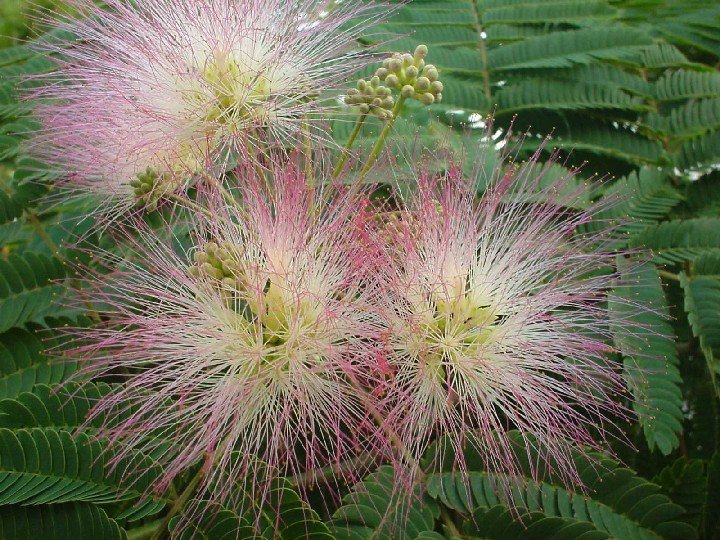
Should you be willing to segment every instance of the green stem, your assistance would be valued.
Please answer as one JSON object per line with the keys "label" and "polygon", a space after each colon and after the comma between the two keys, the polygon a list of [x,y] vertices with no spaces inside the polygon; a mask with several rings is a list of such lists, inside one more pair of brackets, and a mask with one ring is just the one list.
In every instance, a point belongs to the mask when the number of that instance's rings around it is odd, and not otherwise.
{"label": "green stem", "polygon": [[403,95],[400,95],[392,111],[392,117],[387,121],[376,142],[368,158],[368,160],[360,172],[361,179],[364,177],[374,164],[383,148],[385,141],[406,99]]}
{"label": "green stem", "polygon": [[180,205],[185,207],[188,209],[201,213],[210,218],[215,217],[209,210],[193,201],[187,198],[180,195],[175,194],[171,194],[167,196],[168,200],[174,201]]}
{"label": "green stem", "polygon": [[303,139],[305,155],[304,166],[305,179],[311,191],[314,192],[315,186],[315,182],[312,158],[312,143],[310,131],[310,126],[306,117],[303,123]]}
{"label": "green stem", "polygon": [[339,463],[308,471],[304,473],[288,477],[288,481],[297,486],[309,486],[336,476],[342,475],[347,472],[356,470],[361,468],[373,460],[373,456],[368,453],[364,453],[353,459],[347,460]]}
{"label": "green stem", "polygon": [[485,96],[488,101],[488,106],[492,107],[492,97],[489,73],[488,69],[486,40],[482,38],[483,30],[480,14],[477,3],[473,1],[471,3],[473,7],[474,21],[475,28],[479,42],[479,49],[482,65],[482,73],[483,88]]}
{"label": "green stem", "polygon": [[45,230],[41,222],[32,210],[26,209],[25,213],[28,220],[37,234],[48,247],[53,255],[64,265],[68,263],[67,259],[63,256],[58,247]]}
{"label": "green stem", "polygon": [[194,493],[197,487],[207,471],[208,466],[210,462],[207,459],[202,466],[173,505],[170,511],[155,529],[155,531],[150,538],[150,540],[162,540],[166,535],[168,525],[173,518],[182,511],[188,501]]}
{"label": "green stem", "polygon": [[132,529],[126,531],[126,535],[127,540],[146,540],[150,538],[153,533],[162,522],[164,520],[160,519],[146,524],[140,527]]}
{"label": "green stem", "polygon": [[440,504],[440,516],[442,520],[450,535],[451,539],[461,539],[463,538],[460,532],[454,522],[450,514],[444,505]]}
{"label": "green stem", "polygon": [[658,270],[659,277],[660,276],[670,280],[676,281],[680,281],[680,279],[678,275],[667,271],[662,270]]}
{"label": "green stem", "polygon": [[223,198],[229,205],[237,208],[242,210],[238,202],[232,194],[228,191],[225,188],[222,184],[222,182],[213,176],[208,174],[203,174],[203,178],[209,183],[213,185],[221,194]]}
{"label": "green stem", "polygon": [[366,118],[368,113],[361,113],[358,117],[354,127],[345,146],[338,162],[333,170],[331,178],[334,179],[338,177],[341,173],[349,155],[349,151],[352,147],[357,136]]}

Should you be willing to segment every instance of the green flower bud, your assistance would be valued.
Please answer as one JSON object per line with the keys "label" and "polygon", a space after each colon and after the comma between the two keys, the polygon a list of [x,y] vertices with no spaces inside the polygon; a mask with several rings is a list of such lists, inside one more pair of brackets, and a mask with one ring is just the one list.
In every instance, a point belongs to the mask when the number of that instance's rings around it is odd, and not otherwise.
{"label": "green flower bud", "polygon": [[398,76],[394,74],[389,74],[386,79],[385,82],[388,86],[392,88],[396,88],[399,87],[400,83]]}
{"label": "green flower bud", "polygon": [[413,65],[414,61],[413,57],[410,53],[406,53],[401,56],[402,64],[406,67]]}
{"label": "green flower bud", "polygon": [[399,72],[402,68],[402,63],[400,59],[396,58],[392,58],[389,63],[388,68],[391,71],[396,73]]}
{"label": "green flower bud", "polygon": [[200,273],[199,268],[196,266],[191,266],[188,268],[188,272],[191,276],[195,277],[198,277]]}
{"label": "green flower bud", "polygon": [[389,70],[390,68],[390,64],[392,60],[392,58],[386,58],[383,60],[382,67]]}
{"label": "green flower bud", "polygon": [[438,81],[434,81],[430,86],[431,91],[435,94],[439,94],[444,88],[444,86],[442,82]]}
{"label": "green flower bud", "polygon": [[422,70],[423,69],[425,65],[425,61],[422,59],[415,64],[417,65],[418,69]]}
{"label": "green flower bud", "polygon": [[389,73],[388,69],[383,67],[384,68],[378,68],[374,74],[382,80],[386,79],[385,78]]}
{"label": "green flower bud", "polygon": [[417,77],[419,72],[418,68],[416,66],[412,65],[407,68],[405,72],[407,77],[411,79],[413,79]]}
{"label": "green flower bud", "polygon": [[360,112],[363,114],[367,114],[370,110],[370,109],[369,105],[362,103],[359,107]]}
{"label": "green flower bud", "polygon": [[372,100],[371,105],[375,107],[381,107],[382,105],[382,99],[378,97],[377,97]]}
{"label": "green flower bud", "polygon": [[209,263],[202,263],[201,268],[202,272],[210,277],[220,280],[224,277],[222,271]]}
{"label": "green flower bud", "polygon": [[439,103],[442,99],[442,93],[439,93],[435,95],[435,102]]}
{"label": "green flower bud", "polygon": [[410,98],[414,95],[415,91],[414,87],[410,85],[406,85],[402,87],[401,91],[401,95],[406,98]]}
{"label": "green flower bud", "polygon": [[362,92],[364,92],[366,90],[367,86],[367,84],[365,80],[361,79],[357,81],[357,88]]}
{"label": "green flower bud", "polygon": [[391,109],[394,105],[394,100],[392,96],[386,96],[382,103],[382,107],[386,109]]}
{"label": "green flower bud", "polygon": [[414,52],[414,57],[417,59],[421,59],[427,56],[428,52],[428,48],[426,45],[422,44],[417,46]]}
{"label": "green flower bud", "polygon": [[209,254],[214,254],[218,248],[218,247],[217,243],[211,241],[206,243],[204,250]]}
{"label": "green flower bud", "polygon": [[234,279],[229,277],[226,277],[222,279],[222,284],[225,288],[234,289],[236,288],[236,283]]}
{"label": "green flower bud", "polygon": [[377,76],[373,76],[370,81],[370,83],[371,87],[375,88],[379,85],[380,81],[379,77]]}
{"label": "green flower bud", "polygon": [[425,91],[429,90],[431,86],[431,82],[428,78],[423,76],[423,77],[418,78],[415,85],[416,89],[420,91]]}
{"label": "green flower bud", "polygon": [[359,90],[355,88],[352,88],[347,91],[347,96],[355,96],[359,94],[360,92]]}
{"label": "green flower bud", "polygon": [[385,86],[381,86],[376,89],[376,95],[382,97],[390,96],[391,94],[391,89]]}
{"label": "green flower bud", "polygon": [[198,251],[194,253],[193,258],[195,262],[200,264],[204,263],[208,261],[208,254],[202,251]]}
{"label": "green flower bud", "polygon": [[435,101],[435,97],[430,93],[425,93],[421,95],[420,101],[425,105],[432,105]]}

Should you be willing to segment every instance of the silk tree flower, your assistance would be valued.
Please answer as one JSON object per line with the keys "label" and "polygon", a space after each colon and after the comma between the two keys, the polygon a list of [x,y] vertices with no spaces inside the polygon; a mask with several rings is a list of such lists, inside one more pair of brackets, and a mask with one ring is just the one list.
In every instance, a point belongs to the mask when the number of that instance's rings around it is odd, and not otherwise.
{"label": "silk tree flower", "polygon": [[311,190],[292,165],[276,165],[271,189],[249,171],[244,174],[242,210],[220,206],[201,222],[198,246],[185,256],[148,237],[136,246],[138,263],[107,260],[118,269],[108,277],[101,277],[91,297],[96,306],[108,306],[102,314],[106,323],[79,334],[90,343],[74,351],[85,362],[90,375],[124,377],[124,383],[97,404],[88,417],[105,419],[101,434],[115,442],[121,456],[134,449],[156,454],[167,472],[154,488],[161,493],[172,480],[195,463],[204,462],[207,470],[198,492],[230,505],[241,504],[239,492],[248,491],[267,502],[270,479],[263,471],[274,470],[283,475],[295,475],[344,461],[357,453],[386,447],[365,411],[364,398],[355,388],[374,384],[362,365],[374,354],[381,321],[370,308],[375,290],[359,281],[353,220],[364,200],[345,188]]}
{"label": "silk tree flower", "polygon": [[194,174],[205,172],[213,161],[221,167],[237,153],[245,157],[269,146],[295,146],[306,137],[325,139],[318,123],[328,119],[335,100],[323,95],[365,64],[369,56],[358,49],[356,38],[389,10],[375,3],[345,2],[327,7],[325,0],[155,0],[151,1],[109,0],[102,9],[93,0],[73,0],[73,15],[59,25],[74,37],[41,44],[41,52],[52,54],[58,65],[54,71],[39,78],[39,88],[30,96],[40,103],[35,111],[42,127],[33,141],[39,155],[50,165],[71,176],[70,185],[116,199],[119,209],[127,209],[136,199],[154,199],[187,183]]}
{"label": "silk tree flower", "polygon": [[570,454],[570,448],[601,448],[610,436],[607,423],[626,414],[617,399],[624,387],[617,366],[607,355],[612,352],[606,301],[617,272],[613,271],[616,254],[609,246],[609,228],[596,234],[585,227],[602,208],[575,210],[581,192],[573,190],[568,178],[543,184],[535,158],[525,165],[501,165],[489,175],[479,169],[468,179],[455,169],[441,177],[421,174],[395,219],[383,234],[390,238],[385,275],[379,276],[386,290],[386,304],[390,328],[385,357],[394,374],[387,423],[400,439],[406,461],[417,463],[435,438],[444,438],[446,444],[436,447],[438,460],[447,451],[458,456],[455,465],[464,470],[460,447],[469,443],[482,457],[489,472],[519,475],[518,456],[507,433],[511,427],[521,432],[528,455],[539,455],[546,465],[530,462],[538,479],[550,470],[573,488],[582,485]]}

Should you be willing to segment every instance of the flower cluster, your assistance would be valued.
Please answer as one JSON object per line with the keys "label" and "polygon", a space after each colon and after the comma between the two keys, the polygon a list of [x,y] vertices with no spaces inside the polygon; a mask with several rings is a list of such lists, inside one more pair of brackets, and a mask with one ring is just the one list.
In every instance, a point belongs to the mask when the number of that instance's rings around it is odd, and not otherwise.
{"label": "flower cluster", "polygon": [[[273,477],[288,477],[301,488],[320,471],[346,471],[350,461],[357,476],[369,462],[394,461],[401,479],[416,479],[431,443],[442,439],[456,451],[468,443],[478,450],[488,470],[511,477],[519,471],[507,429],[521,431],[527,452],[540,452],[571,487],[581,485],[569,449],[602,445],[605,423],[624,413],[615,397],[623,388],[612,361],[606,302],[613,283],[616,252],[604,247],[602,227],[585,227],[602,208],[577,209],[566,176],[548,184],[537,170],[538,154],[522,165],[500,163],[488,177],[480,162],[468,176],[461,161],[440,173],[436,166],[396,179],[396,196],[379,205],[366,183],[342,172],[346,152],[329,175],[323,136],[311,126],[329,118],[323,95],[364,58],[347,46],[367,26],[350,20],[361,14],[371,23],[371,5],[313,0],[109,0],[103,10],[89,0],[76,0],[84,18],[69,25],[77,40],[54,46],[60,65],[35,95],[44,103],[35,110],[44,128],[35,140],[46,160],[69,175],[77,189],[102,194],[119,210],[151,211],[168,199],[178,203],[168,241],[140,219],[116,224],[122,248],[93,259],[105,261],[82,294],[99,316],[95,327],[78,331],[84,344],[75,350],[92,376],[124,381],[101,399],[87,418],[116,446],[120,457],[139,451],[154,458],[165,469],[154,490],[184,489],[174,507],[208,498],[241,512],[251,492],[257,507],[270,500]],[[405,100],[413,98],[428,106],[443,99],[438,69],[424,61],[429,51],[423,44],[411,54],[392,54],[369,81],[362,80],[344,98],[360,112],[349,146],[370,113],[386,121],[359,178],[369,172]],[[195,482],[183,482],[183,473],[197,469]]]}
{"label": "flower cluster", "polygon": [[45,42],[42,52],[54,55],[58,69],[43,77],[39,90],[32,95],[38,104],[35,113],[43,127],[33,143],[39,157],[73,179],[68,187],[101,195],[117,215],[147,198],[136,196],[137,185],[149,168],[156,176],[169,179],[160,190],[186,188],[192,179],[214,167],[223,170],[227,164],[258,152],[260,148],[291,146],[306,137],[324,141],[326,137],[320,125],[337,103],[328,92],[355,70],[368,62],[368,55],[351,46],[359,35],[388,9],[371,3],[346,2],[328,7],[324,0],[160,0],[148,1],[110,0],[102,6],[91,0],[79,0],[72,4],[81,17],[67,20],[65,40]]}

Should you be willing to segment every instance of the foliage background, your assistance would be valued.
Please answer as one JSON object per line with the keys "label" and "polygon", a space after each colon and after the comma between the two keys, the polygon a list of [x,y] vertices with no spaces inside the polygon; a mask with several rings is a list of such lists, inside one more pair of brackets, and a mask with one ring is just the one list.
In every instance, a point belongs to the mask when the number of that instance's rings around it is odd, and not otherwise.
{"label": "foliage background", "polygon": [[[337,508],[327,511],[315,500],[301,501],[290,483],[278,483],[273,496],[282,503],[280,538],[452,538],[655,538],[720,538],[720,456],[718,452],[720,364],[720,4],[701,0],[417,0],[401,7],[381,31],[402,37],[382,46],[390,50],[411,50],[420,42],[430,46],[429,61],[439,66],[445,86],[443,103],[426,108],[409,104],[395,126],[395,137],[419,137],[421,143],[471,153],[479,144],[494,149],[483,128],[490,112],[499,141],[509,128],[530,134],[521,143],[519,159],[533,153],[548,133],[553,134],[545,155],[557,146],[565,168],[583,165],[577,180],[587,185],[587,201],[618,194],[622,201],[607,218],[631,218],[618,235],[617,244],[651,250],[654,261],[642,267],[643,288],[622,292],[656,309],[641,317],[654,333],[643,344],[617,327],[616,336],[638,420],[623,427],[635,448],[619,445],[615,450],[624,464],[602,457],[604,468],[592,467],[578,454],[578,465],[589,489],[587,496],[569,493],[554,479],[516,491],[516,504],[524,509],[522,521],[499,502],[488,474],[469,456],[472,483],[469,493],[451,470],[431,473],[417,505],[398,508],[389,491],[392,472],[383,466],[349,491]],[[103,440],[92,440],[93,425],[72,436],[95,398],[111,389],[112,381],[81,381],[59,394],[52,391],[78,367],[55,359],[66,342],[62,327],[89,323],[88,315],[70,288],[78,283],[69,262],[91,262],[69,242],[80,232],[87,243],[104,245],[83,213],[83,201],[51,203],[55,177],[34,160],[22,142],[35,126],[19,96],[18,77],[47,71],[52,63],[15,38],[41,34],[37,39],[52,40],[55,34],[32,29],[25,0],[10,0],[0,7],[0,250],[0,538],[150,538],[172,503],[172,496],[141,500],[140,495],[153,480],[153,469],[133,479],[123,476],[123,466],[108,471]],[[249,518],[230,508],[212,508],[196,530],[169,534],[185,538],[230,538],[251,534]],[[390,530],[378,511],[388,507],[409,515],[404,530]],[[361,144],[371,145],[380,124],[368,121],[361,133]],[[342,144],[352,126],[340,121],[332,123],[332,135]],[[274,516],[266,516],[266,537],[273,537]],[[550,174],[565,174],[564,166],[554,165]],[[134,464],[153,457],[136,455]]]}

